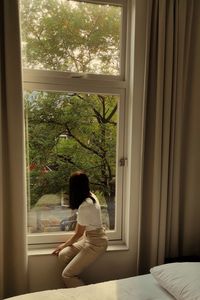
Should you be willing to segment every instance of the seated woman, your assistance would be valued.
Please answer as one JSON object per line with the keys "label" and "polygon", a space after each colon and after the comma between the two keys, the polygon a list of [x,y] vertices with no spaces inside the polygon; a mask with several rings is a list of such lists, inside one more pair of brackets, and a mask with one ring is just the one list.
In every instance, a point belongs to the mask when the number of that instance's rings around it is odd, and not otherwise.
{"label": "seated woman", "polygon": [[108,240],[105,232],[102,226],[101,215],[101,210],[99,202],[97,198],[90,190],[88,177],[84,172],[78,171],[70,176],[69,185],[69,201],[71,209],[78,209],[77,224],[75,230],[75,232],[71,238],[56,248],[52,254],[57,255],[64,269],[62,275],[66,287],[75,287],[84,285],[83,281],[78,276],[83,270],[93,262],[102,254],[106,251]]}

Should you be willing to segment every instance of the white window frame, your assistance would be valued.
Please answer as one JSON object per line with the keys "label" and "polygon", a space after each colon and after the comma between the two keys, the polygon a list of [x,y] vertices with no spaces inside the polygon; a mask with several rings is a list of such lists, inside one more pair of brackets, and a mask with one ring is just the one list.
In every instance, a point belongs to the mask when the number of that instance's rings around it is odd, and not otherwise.
{"label": "white window frame", "polygon": [[[127,41],[128,39],[126,34],[129,21],[126,0],[85,0],[82,2],[117,5],[122,7],[122,23],[120,69],[120,76],[88,74],[81,74],[66,72],[39,70],[23,70],[23,89],[26,90],[52,91],[57,92],[75,92],[96,93],[118,95],[120,99],[118,109],[118,123],[117,142],[116,165],[116,182],[121,183],[116,185],[115,217],[115,230],[111,230],[107,231],[109,239],[113,244],[122,242],[124,241],[123,228],[125,216],[124,215],[125,200],[126,196],[125,187],[125,176],[127,160],[127,151],[128,151],[125,139],[128,125],[127,123],[128,103],[128,61],[127,57],[128,45]],[[67,237],[71,236],[72,232],[55,232],[47,233],[36,233],[28,234],[28,244],[32,246],[40,247],[40,248],[65,241]],[[122,159],[126,160],[124,166],[120,166],[120,160]],[[83,0],[75,0],[81,2]]]}

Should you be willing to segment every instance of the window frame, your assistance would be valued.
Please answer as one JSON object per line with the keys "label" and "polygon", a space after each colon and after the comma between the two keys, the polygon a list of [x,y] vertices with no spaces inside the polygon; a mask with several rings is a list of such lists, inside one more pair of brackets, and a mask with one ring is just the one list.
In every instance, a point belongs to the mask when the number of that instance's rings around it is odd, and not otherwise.
{"label": "window frame", "polygon": [[[109,1],[105,0],[77,0],[75,1],[99,4],[107,4],[116,5],[122,7],[122,20],[120,62],[120,75],[115,76],[111,75],[84,74],[80,73],[53,71],[23,69],[23,90],[39,90],[59,92],[67,91],[68,92],[72,91],[79,92],[108,94],[119,95],[120,98],[118,112],[119,123],[118,124],[116,156],[116,173],[117,179],[116,181],[121,183],[116,185],[116,195],[115,230],[109,230],[107,231],[109,239],[113,244],[123,242],[123,238],[124,210],[126,194],[125,191],[125,174],[127,163],[127,144],[125,140],[128,123],[126,116],[128,112],[128,77],[127,48],[128,43],[126,30],[128,26],[127,1],[121,0],[113,0]],[[32,247],[46,247],[47,245],[60,243],[65,241],[67,237],[71,236],[73,232],[55,232],[47,233],[36,233],[28,234],[28,244]],[[124,157],[126,163],[122,166],[120,166],[120,159]]]}

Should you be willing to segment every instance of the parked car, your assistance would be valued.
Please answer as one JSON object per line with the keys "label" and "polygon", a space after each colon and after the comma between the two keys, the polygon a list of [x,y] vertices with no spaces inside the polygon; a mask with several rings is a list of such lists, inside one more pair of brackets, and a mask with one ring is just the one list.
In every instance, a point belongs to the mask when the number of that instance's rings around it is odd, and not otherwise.
{"label": "parked car", "polygon": [[65,219],[61,220],[60,225],[60,230],[63,231],[74,231],[76,226],[77,220],[77,214],[74,214],[68,218],[63,218]]}

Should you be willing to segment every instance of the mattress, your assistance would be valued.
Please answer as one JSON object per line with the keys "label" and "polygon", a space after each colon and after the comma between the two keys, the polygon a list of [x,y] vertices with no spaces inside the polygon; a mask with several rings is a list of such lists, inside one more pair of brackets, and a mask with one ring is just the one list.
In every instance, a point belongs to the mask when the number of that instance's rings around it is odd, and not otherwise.
{"label": "mattress", "polygon": [[11,300],[61,300],[134,300],[169,300],[175,299],[166,291],[158,284],[151,274],[138,276],[122,279],[93,284],[76,288],[65,289],[49,290],[27,294],[19,296],[8,298]]}

